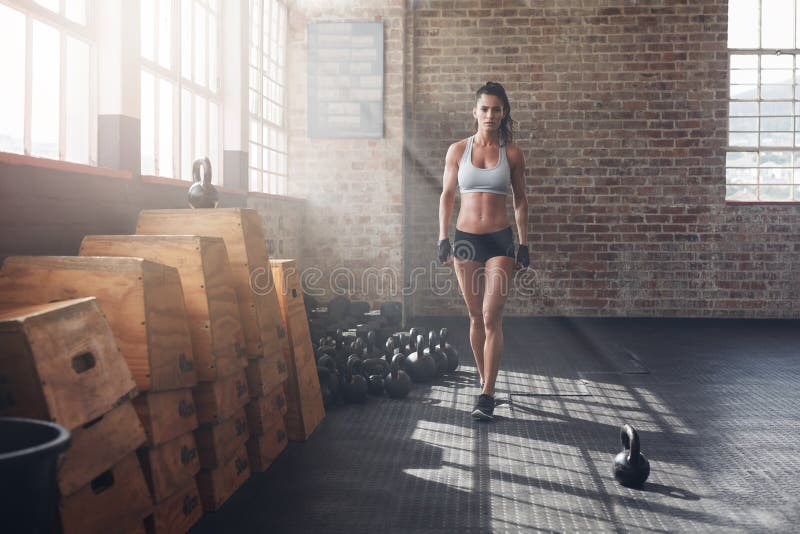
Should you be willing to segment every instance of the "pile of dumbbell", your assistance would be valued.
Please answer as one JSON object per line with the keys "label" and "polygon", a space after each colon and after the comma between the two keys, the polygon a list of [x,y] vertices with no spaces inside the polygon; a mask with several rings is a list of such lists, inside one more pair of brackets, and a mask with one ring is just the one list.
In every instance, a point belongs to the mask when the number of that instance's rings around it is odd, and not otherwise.
{"label": "pile of dumbbell", "polygon": [[410,392],[412,384],[430,382],[457,369],[459,362],[457,351],[447,341],[447,331],[444,327],[438,332],[431,330],[426,334],[414,327],[407,332],[401,330],[401,303],[393,302],[384,303],[379,310],[372,311],[367,302],[351,301],[346,297],[337,296],[323,308],[313,298],[305,296],[315,355],[322,394],[326,407],[335,404],[342,400],[349,403],[364,403],[369,396],[381,396],[385,393],[391,398],[403,398]]}

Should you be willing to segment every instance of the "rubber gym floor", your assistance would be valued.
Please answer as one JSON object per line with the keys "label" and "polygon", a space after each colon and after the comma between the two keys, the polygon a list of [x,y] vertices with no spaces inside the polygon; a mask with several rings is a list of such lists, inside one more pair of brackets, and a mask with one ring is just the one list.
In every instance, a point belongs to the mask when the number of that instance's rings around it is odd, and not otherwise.
{"label": "rubber gym floor", "polygon": [[[415,385],[408,399],[370,398],[365,405],[338,405],[328,410],[326,418],[306,443],[292,442],[266,473],[256,474],[218,511],[204,516],[191,533],[334,532],[572,532],[576,531],[795,532],[800,519],[800,462],[796,440],[800,437],[800,321],[667,319],[508,318],[504,319],[505,351],[498,383],[496,420],[486,424],[469,418],[478,390],[466,318],[417,319],[411,326],[449,327],[449,340],[459,350],[462,364],[458,372],[429,385]],[[613,458],[621,449],[620,426],[627,421],[639,431],[642,451],[652,464],[650,477],[641,490],[619,487],[612,475]]]}

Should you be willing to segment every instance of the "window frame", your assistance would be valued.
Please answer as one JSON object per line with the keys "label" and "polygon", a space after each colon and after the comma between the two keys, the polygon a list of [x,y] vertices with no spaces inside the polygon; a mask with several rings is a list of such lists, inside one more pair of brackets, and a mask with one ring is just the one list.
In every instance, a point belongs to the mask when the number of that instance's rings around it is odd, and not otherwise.
{"label": "window frame", "polygon": [[[286,196],[288,192],[288,82],[288,31],[289,9],[287,4],[281,0],[251,0],[248,4],[248,50],[246,63],[248,104],[247,111],[248,183],[248,191]],[[260,4],[258,19],[263,22],[265,7],[278,6],[281,19],[273,25],[277,27],[278,38],[265,43],[266,30],[259,22],[258,43],[253,42],[256,19],[253,8],[255,4]],[[264,106],[265,102],[277,106],[281,116],[280,124],[270,119]],[[267,87],[270,83],[275,84],[280,92],[280,102],[273,98]],[[264,132],[276,131],[276,143],[264,138]],[[274,158],[277,168],[264,163],[264,154],[268,154],[269,159]],[[278,47],[277,59],[273,60],[273,45]],[[270,68],[274,66],[277,74],[273,76]],[[253,79],[258,80],[258,84],[254,87]],[[275,28],[269,30],[271,38]],[[256,57],[256,65],[251,61]],[[254,153],[254,147],[259,153]],[[254,126],[258,129],[254,133]]]}
{"label": "window frame", "polygon": [[[191,171],[193,160],[207,156],[212,160],[212,184],[221,185],[223,159],[223,100],[223,77],[220,69],[222,57],[222,15],[224,0],[168,0],[171,6],[170,19],[170,68],[165,67],[159,63],[160,20],[158,7],[161,0],[153,0],[155,23],[153,34],[153,60],[144,56],[140,47],[139,58],[141,75],[146,73],[154,78],[153,157],[153,172],[148,175],[184,181],[192,181]],[[208,37],[208,17],[215,17],[216,32],[213,40],[206,38],[204,54],[206,75],[210,88],[195,81],[196,56],[191,52],[189,58],[191,79],[184,77],[182,50],[184,37],[183,8],[187,3],[193,7],[189,24],[192,29],[191,41],[195,40],[196,9],[202,9],[205,16],[204,28]],[[159,128],[160,118],[159,80],[165,80],[171,85],[172,111],[171,123],[172,133],[171,145],[172,155],[170,174],[165,174],[161,168]],[[199,98],[203,99],[205,106],[205,121],[208,126],[204,141],[207,149],[205,154],[198,154],[196,148],[196,136],[183,131],[185,127],[192,132],[197,132],[198,113],[195,106]],[[190,147],[190,162],[183,159],[187,136]],[[209,109],[216,105],[216,124],[211,125]],[[142,130],[140,160],[144,165],[144,130]],[[213,79],[209,70],[211,52],[215,53]],[[188,112],[184,105],[184,92],[192,96]],[[140,93],[140,120],[144,125],[143,99]],[[210,149],[214,144],[215,156]]]}
{"label": "window frame", "polygon": [[[57,13],[32,0],[0,0],[2,4],[13,10],[20,12],[25,18],[25,30],[24,61],[25,77],[23,93],[24,101],[23,122],[22,153],[10,152],[33,158],[52,159],[82,165],[97,166],[98,83],[97,74],[97,35],[94,17],[94,0],[85,0],[85,24],[81,24],[67,18],[65,0],[59,0],[59,12]],[[34,22],[38,22],[58,31],[59,52],[58,125],[57,153],[55,159],[45,155],[32,153],[33,147],[32,131],[33,109],[33,34]],[[87,121],[86,141],[88,149],[85,160],[68,159],[67,138],[67,94],[68,90],[67,45],[68,38],[79,41],[88,47],[88,92],[85,96],[86,101]]]}
{"label": "window frame", "polygon": [[[725,201],[729,203],[760,204],[800,204],[800,48],[764,48],[763,0],[754,0],[758,11],[756,18],[756,36],[758,46],[753,48],[731,47],[729,33],[728,56],[728,89],[726,127]],[[800,0],[795,0],[793,4],[792,31],[792,44],[796,47],[800,46],[800,20]],[[767,84],[762,78],[765,72],[785,70],[790,72],[791,80],[789,84]],[[765,68],[763,59],[772,57],[789,57],[793,65],[789,68]],[[785,85],[790,95],[770,98],[764,96],[765,85],[779,87]],[[752,56],[755,60],[755,68],[733,68],[737,62],[734,58]],[[734,88],[752,86],[755,92],[754,97],[734,98]],[[764,129],[764,123],[788,118],[789,129]],[[788,188],[788,198],[771,198],[764,192],[770,188]],[[764,110],[771,104],[775,105],[786,104],[790,109],[790,115],[776,114]],[[766,133],[775,136],[783,134],[792,141],[788,144],[764,142]],[[755,81],[751,83],[733,83],[739,81],[739,73],[755,70]],[[734,123],[748,120],[756,121],[753,129],[735,129]],[[755,111],[744,115],[733,109],[741,104],[740,109],[747,108],[746,104],[753,104]],[[749,188],[755,194],[736,198],[736,190],[739,186],[743,192]],[[732,137],[739,134],[743,144],[732,144]],[[769,163],[781,158],[785,160],[781,163]],[[747,134],[752,135],[752,141],[746,139]],[[729,32],[731,31],[731,19],[729,15]]]}

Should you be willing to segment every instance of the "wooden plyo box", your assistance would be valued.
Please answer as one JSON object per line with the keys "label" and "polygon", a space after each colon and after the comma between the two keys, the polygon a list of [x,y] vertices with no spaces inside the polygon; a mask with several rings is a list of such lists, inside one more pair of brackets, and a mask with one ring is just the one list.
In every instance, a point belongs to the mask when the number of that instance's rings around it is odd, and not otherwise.
{"label": "wooden plyo box", "polygon": [[266,471],[269,467],[287,446],[287,436],[283,421],[279,419],[261,435],[257,436],[251,436],[247,443],[247,449],[251,464],[251,470],[259,472]]}
{"label": "wooden plyo box", "polygon": [[152,516],[144,520],[149,534],[185,534],[202,516],[203,511],[200,502],[200,497],[194,477],[181,489],[164,501],[155,505]]}
{"label": "wooden plyo box", "polygon": [[127,401],[103,416],[99,419],[73,430],[71,434],[71,445],[60,457],[58,468],[58,486],[62,496],[69,496],[115,465],[146,442],[146,434],[138,416],[131,402]]}
{"label": "wooden plyo box", "polygon": [[245,407],[248,429],[251,436],[259,436],[264,434],[266,430],[274,425],[276,421],[282,421],[287,411],[287,403],[285,398],[283,386],[278,385],[273,391],[266,395],[256,399],[252,399]]}
{"label": "wooden plyo box", "polygon": [[161,391],[194,386],[197,382],[180,278],[175,268],[137,258],[42,256],[17,256],[6,259],[0,272],[0,298],[11,304],[35,304],[81,297],[95,296],[110,325],[120,351],[132,373],[139,391]]}
{"label": "wooden plyo box", "polygon": [[227,463],[213,470],[201,469],[196,478],[201,499],[204,510],[211,511],[217,510],[250,476],[251,472],[246,447],[241,445]]}
{"label": "wooden plyo box", "polygon": [[249,396],[244,369],[235,374],[214,382],[203,382],[194,388],[194,397],[197,410],[197,417],[200,424],[216,424],[234,415],[249,401]]}
{"label": "wooden plyo box", "polygon": [[223,238],[225,243],[240,309],[240,315],[246,343],[249,358],[268,357],[274,354],[276,358],[282,357],[286,338],[280,319],[280,315],[271,272],[261,220],[256,210],[243,208],[212,209],[144,210],[139,215],[136,233],[152,235],[169,234],[190,234]]}
{"label": "wooden plyo box", "polygon": [[182,235],[97,235],[84,237],[79,254],[83,256],[122,256],[139,257],[176,268],[180,275],[198,379],[202,381],[211,381],[234,373],[247,364],[244,335],[242,330],[238,302],[224,241],[220,238]]}
{"label": "wooden plyo box", "polygon": [[294,260],[272,260],[271,265],[277,289],[277,295],[289,340],[286,357],[288,372],[288,377],[284,385],[287,400],[288,410],[285,418],[287,434],[291,440],[306,440],[325,416],[324,406],[320,389],[305,309],[301,294],[295,288],[299,288],[299,274]]}
{"label": "wooden plyo box", "polygon": [[0,311],[0,416],[17,416],[52,421],[72,430],[101,416],[135,393],[135,385],[129,369],[119,352],[114,337],[102,312],[94,298],[83,298],[54,303],[19,307]]}
{"label": "wooden plyo box", "polygon": [[171,440],[154,447],[142,447],[137,452],[147,482],[156,503],[162,502],[186,485],[188,481],[193,480],[200,468],[198,452],[193,433],[189,432]]}
{"label": "wooden plyo box", "polygon": [[166,442],[192,431],[198,427],[197,411],[191,389],[183,389],[174,391],[149,393],[135,397],[133,404],[146,432],[149,446],[155,446]]}
{"label": "wooden plyo box", "polygon": [[288,371],[284,357],[277,359],[273,356],[262,358],[249,360],[249,363],[245,371],[249,390],[251,397],[257,397],[265,394],[284,382],[288,375]]}
{"label": "wooden plyo box", "polygon": [[240,409],[235,415],[217,424],[201,425],[195,432],[201,467],[205,469],[215,469],[226,463],[246,442],[249,436],[247,421],[244,410]]}
{"label": "wooden plyo box", "polygon": [[118,532],[121,525],[143,520],[147,516],[151,514],[153,507],[152,500],[135,453],[131,453],[116,465],[70,496],[62,498],[59,505],[63,534],[76,534]]}

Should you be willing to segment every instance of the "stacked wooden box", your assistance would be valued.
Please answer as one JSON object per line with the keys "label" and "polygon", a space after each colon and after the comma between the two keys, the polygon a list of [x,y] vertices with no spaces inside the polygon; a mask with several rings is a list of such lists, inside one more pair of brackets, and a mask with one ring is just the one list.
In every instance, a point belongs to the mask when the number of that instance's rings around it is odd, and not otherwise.
{"label": "stacked wooden box", "polygon": [[[175,269],[136,258],[56,257],[7,257],[0,272],[0,294],[6,303],[29,304],[57,301],[84,296],[94,296],[106,318],[118,348],[139,391],[162,391],[171,393],[192,386],[196,381],[179,277]],[[60,476],[61,497],[60,506],[62,527],[65,532],[100,532],[112,530],[122,523],[141,526],[141,520],[152,512],[152,500],[134,450],[146,440],[130,405],[121,404],[98,420],[94,420],[77,429]],[[71,456],[77,458],[75,465],[82,463],[84,476],[66,468]],[[54,329],[54,342],[67,343]],[[88,365],[91,358],[84,357],[80,365]],[[137,410],[141,396],[133,400]]]}
{"label": "stacked wooden box", "polygon": [[285,348],[285,356],[288,366],[288,376],[285,386],[288,408],[285,418],[288,437],[292,440],[306,440],[324,418],[325,414],[305,307],[302,294],[299,274],[295,260],[271,260],[271,267],[282,318],[284,322],[289,342]]}
{"label": "stacked wooden box", "polygon": [[[217,509],[240,484],[233,483],[242,477],[241,473],[198,492],[194,477],[203,468],[198,480],[202,486],[217,471],[237,471],[233,464],[238,449],[243,449],[247,436],[243,406],[248,401],[247,385],[244,372],[247,362],[238,304],[225,245],[221,238],[190,235],[129,235],[125,236],[86,236],[81,247],[81,255],[136,256],[174,267],[180,276],[199,384],[192,390],[197,420],[200,426],[194,433],[175,438],[168,443],[140,452],[146,473],[150,472],[156,507],[152,521],[156,531],[171,531],[177,526],[188,528],[201,516],[200,506],[183,506],[186,502],[198,504],[201,494],[205,509]],[[156,463],[163,454],[174,460],[170,463],[158,462],[160,469],[156,469]],[[170,521],[182,520],[181,525],[172,525]],[[189,511],[183,517],[177,511]]]}
{"label": "stacked wooden box", "polygon": [[[235,291],[238,302],[248,362],[245,374],[250,399],[245,412],[249,427],[247,447],[237,441],[233,462],[225,465],[225,475],[204,470],[198,477],[206,509],[215,509],[218,505],[216,488],[227,484],[240,484],[249,476],[250,468],[265,469],[276,455],[275,447],[268,451],[269,459],[248,443],[263,432],[282,433],[283,385],[287,372],[283,349],[286,343],[286,335],[274,291],[270,291],[272,279],[260,217],[254,210],[237,208],[207,210],[146,210],[140,213],[136,234],[152,235],[162,233],[191,233],[222,239],[226,247]],[[207,435],[202,438],[213,450],[222,449],[220,438]],[[284,440],[278,453],[286,446]],[[230,452],[230,440],[226,452]]]}

